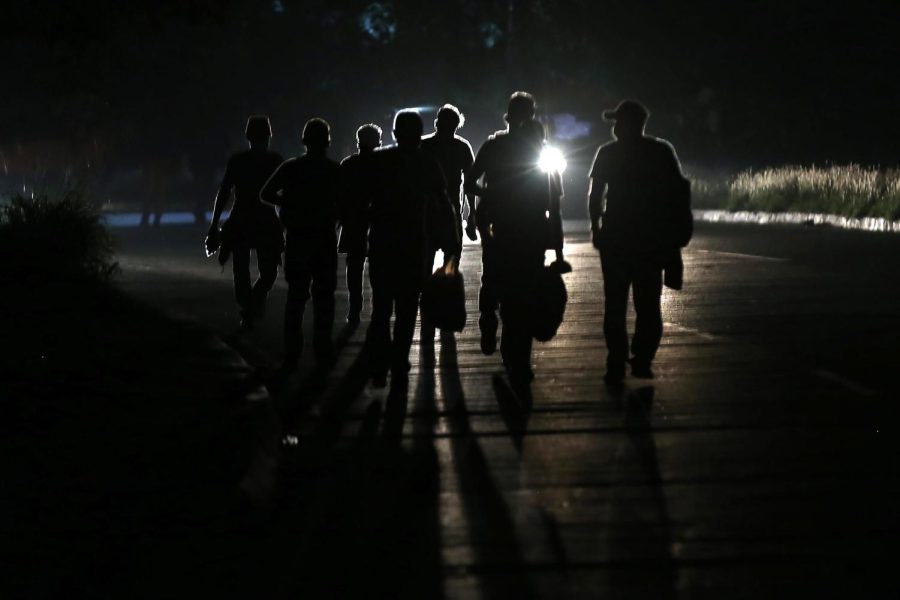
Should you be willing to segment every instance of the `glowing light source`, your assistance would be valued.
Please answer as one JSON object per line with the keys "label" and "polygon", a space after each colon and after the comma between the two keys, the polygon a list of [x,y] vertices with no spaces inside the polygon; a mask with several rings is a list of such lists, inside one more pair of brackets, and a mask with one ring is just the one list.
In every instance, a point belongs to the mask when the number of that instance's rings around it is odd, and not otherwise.
{"label": "glowing light source", "polygon": [[550,146],[546,146],[541,152],[539,159],[538,165],[541,170],[545,172],[556,172],[561,174],[565,171],[567,164],[564,156],[560,150]]}

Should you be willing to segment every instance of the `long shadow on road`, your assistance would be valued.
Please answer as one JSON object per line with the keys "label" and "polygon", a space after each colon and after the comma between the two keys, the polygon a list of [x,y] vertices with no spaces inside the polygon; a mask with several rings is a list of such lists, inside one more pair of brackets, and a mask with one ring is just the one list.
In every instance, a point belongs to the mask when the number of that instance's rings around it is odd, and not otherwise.
{"label": "long shadow on road", "polygon": [[458,482],[460,499],[475,563],[467,568],[479,577],[480,587],[487,598],[536,598],[528,577],[528,567],[523,558],[515,527],[506,502],[491,472],[490,463],[469,423],[466,403],[459,374],[455,339],[452,333],[441,333],[440,381],[447,412],[447,425],[455,474]]}

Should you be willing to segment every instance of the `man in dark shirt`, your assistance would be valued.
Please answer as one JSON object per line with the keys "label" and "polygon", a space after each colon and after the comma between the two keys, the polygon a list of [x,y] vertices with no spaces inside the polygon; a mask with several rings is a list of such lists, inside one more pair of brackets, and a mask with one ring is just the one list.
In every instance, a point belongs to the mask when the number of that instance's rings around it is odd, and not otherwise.
{"label": "man in dark shirt", "polygon": [[286,232],[285,274],[288,285],[284,330],[285,342],[285,368],[294,368],[299,358],[303,347],[302,319],[306,303],[312,294],[314,315],[314,347],[317,360],[324,364],[332,359],[333,352],[331,336],[334,317],[334,294],[336,286],[337,257],[336,240],[337,200],[339,192],[339,165],[325,155],[330,142],[330,127],[323,119],[311,119],[304,126],[302,138],[307,153],[283,163],[263,187],[260,196],[265,203],[280,207],[280,218]]}
{"label": "man in dark shirt", "polygon": [[[676,234],[678,217],[673,202],[673,193],[684,180],[679,162],[669,142],[643,134],[649,111],[635,100],[625,100],[615,110],[604,112],[604,119],[614,122],[613,133],[615,140],[599,147],[590,176],[589,210],[593,243],[599,249],[604,279],[605,308],[604,333],[608,350],[606,381],[614,386],[623,380],[626,361],[631,363],[633,376],[652,379],[651,365],[662,337],[661,295],[663,262]],[[633,291],[636,322],[631,348],[633,355],[629,361],[629,340],[626,328],[626,314],[630,287]]]}
{"label": "man in dark shirt", "polygon": [[[458,238],[462,236],[462,207],[460,201],[460,192],[463,179],[474,164],[474,156],[469,142],[455,133],[463,125],[464,118],[457,108],[450,104],[445,104],[438,112],[434,123],[435,131],[423,138],[421,144],[422,152],[435,158],[441,168],[447,183],[446,193],[454,210],[454,221]],[[434,328],[424,317],[419,335],[423,344],[434,337]],[[470,216],[469,221],[472,227],[466,227],[469,238],[475,240],[474,218]],[[469,197],[469,215],[474,213],[474,198]],[[437,247],[432,245],[430,257],[432,266]],[[446,263],[448,257],[444,257]]]}
{"label": "man in dark shirt", "polygon": [[[497,324],[496,310],[499,305],[504,326],[501,353],[512,384],[519,386],[528,384],[533,378],[531,363],[532,334],[529,326],[529,299],[530,289],[544,263],[545,250],[552,245],[557,252],[557,259],[562,261],[562,241],[559,201],[562,195],[561,181],[558,173],[542,173],[538,167],[539,157],[544,143],[542,126],[534,120],[535,108],[534,98],[526,92],[516,92],[510,99],[506,119],[509,128],[491,136],[480,149],[471,173],[471,191],[480,197],[476,219],[483,246],[483,275],[479,302],[482,351],[486,354],[495,352]],[[483,186],[475,183],[483,176]]]}
{"label": "man in dark shirt", "polygon": [[[456,107],[446,103],[438,112],[434,123],[435,131],[422,139],[421,147],[423,152],[434,157],[440,165],[447,183],[447,195],[455,211],[460,237],[462,232],[462,208],[460,200],[460,190],[464,179],[474,163],[474,157],[470,142],[455,133],[464,123],[464,117]],[[470,239],[475,240],[474,217],[467,223],[472,225],[466,229]],[[466,195],[469,205],[469,214],[474,215],[474,198]]]}
{"label": "man in dark shirt", "polygon": [[[251,327],[254,319],[263,313],[267,296],[275,281],[284,243],[282,229],[274,208],[260,202],[260,189],[282,162],[282,156],[268,150],[271,133],[269,118],[261,114],[249,117],[246,127],[246,135],[250,149],[231,156],[215,199],[212,221],[207,236],[207,250],[211,253],[220,246],[219,221],[234,192],[234,203],[227,224],[227,244],[232,254],[235,297],[241,309],[241,325],[246,328]],[[259,277],[251,287],[250,262],[251,249],[256,251]]]}
{"label": "man in dark shirt", "polygon": [[[369,262],[373,310],[367,340],[372,356],[372,382],[379,386],[385,385],[387,372],[391,371],[394,381],[403,384],[411,367],[408,358],[411,347],[422,284],[432,265],[428,263],[437,227],[453,233],[453,213],[446,195],[446,184],[440,167],[434,159],[421,151],[422,119],[416,112],[404,111],[396,115],[393,133],[397,144],[376,153],[377,189],[370,209]],[[459,238],[451,236],[439,243],[446,257],[458,255],[461,246]],[[390,319],[395,312],[393,336],[391,340]]]}
{"label": "man in dark shirt", "polygon": [[338,206],[341,229],[338,251],[346,254],[346,273],[349,307],[346,319],[348,323],[359,324],[362,305],[363,272],[367,253],[368,213],[374,191],[375,177],[375,149],[381,146],[382,129],[374,124],[367,124],[359,128],[356,135],[357,139],[358,153],[346,157],[341,163],[340,175],[342,188]]}

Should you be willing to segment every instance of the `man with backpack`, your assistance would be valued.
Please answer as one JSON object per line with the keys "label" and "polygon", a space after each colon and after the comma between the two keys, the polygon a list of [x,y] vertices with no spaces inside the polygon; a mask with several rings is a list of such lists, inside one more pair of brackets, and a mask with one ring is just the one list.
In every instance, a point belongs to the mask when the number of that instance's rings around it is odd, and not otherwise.
{"label": "man with backpack", "polygon": [[[593,244],[599,250],[604,280],[604,333],[608,350],[605,380],[610,385],[619,385],[625,376],[625,363],[630,363],[633,377],[653,378],[652,363],[660,343],[663,329],[661,302],[664,270],[676,269],[680,264],[679,249],[687,244],[692,234],[692,219],[690,211],[690,189],[674,150],[669,143],[643,133],[650,112],[636,100],[624,100],[616,109],[604,112],[603,119],[613,122],[613,140],[599,148],[590,174],[589,211]],[[633,293],[636,317],[635,332],[630,344],[626,324],[629,290]],[[667,272],[667,282],[680,288],[680,281],[673,281]]]}

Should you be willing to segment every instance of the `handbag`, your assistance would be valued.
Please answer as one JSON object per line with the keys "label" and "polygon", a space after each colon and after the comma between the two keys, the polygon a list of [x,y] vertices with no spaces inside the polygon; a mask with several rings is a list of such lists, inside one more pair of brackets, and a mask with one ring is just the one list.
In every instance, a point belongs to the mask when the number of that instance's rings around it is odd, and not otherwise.
{"label": "handbag", "polygon": [[436,270],[424,283],[421,299],[421,307],[423,318],[427,319],[438,329],[459,332],[464,329],[467,317],[465,303],[465,294],[463,276],[459,271],[456,259],[451,259],[445,266]]}
{"label": "handbag", "polygon": [[556,263],[541,268],[535,278],[530,299],[531,329],[532,336],[538,341],[545,342],[555,337],[564,317],[567,300],[567,290],[561,274],[566,269]]}

